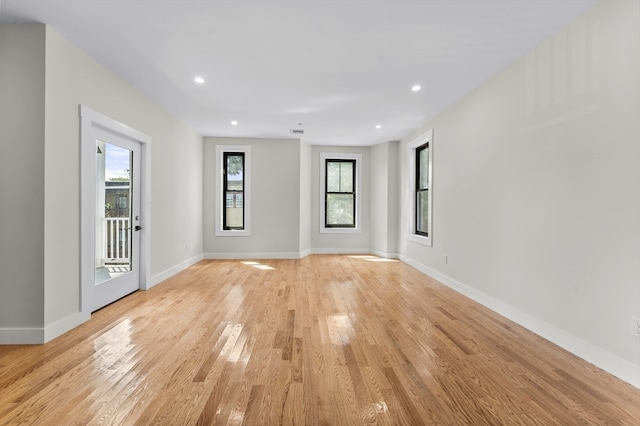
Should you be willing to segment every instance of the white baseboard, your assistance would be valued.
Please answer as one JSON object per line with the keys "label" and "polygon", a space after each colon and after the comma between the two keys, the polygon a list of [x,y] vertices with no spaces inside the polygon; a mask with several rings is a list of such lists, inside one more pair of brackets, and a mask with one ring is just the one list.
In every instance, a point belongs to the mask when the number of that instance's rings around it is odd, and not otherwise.
{"label": "white baseboard", "polygon": [[80,325],[90,319],[90,314],[79,312],[68,316],[54,323],[43,328],[38,327],[34,328],[8,328],[0,329],[0,344],[4,345],[23,344],[41,344],[46,343]]}
{"label": "white baseboard", "polygon": [[90,313],[79,312],[68,316],[44,328],[44,342],[39,343],[44,343],[48,342],[78,326],[87,321],[92,317]]}
{"label": "white baseboard", "polygon": [[302,257],[302,252],[250,252],[228,253],[209,252],[204,254],[204,259],[227,259],[231,260],[254,259],[300,259]]}
{"label": "white baseboard", "polygon": [[569,333],[499,300],[485,294],[438,271],[424,265],[412,259],[400,256],[402,261],[458,292],[546,339],[581,358],[634,386],[640,389],[640,366],[619,358]]}
{"label": "white baseboard", "polygon": [[346,254],[361,255],[365,255],[370,254],[370,249],[359,249],[337,248],[311,248],[311,254]]}
{"label": "white baseboard", "polygon": [[161,282],[165,280],[200,261],[203,259],[203,255],[201,254],[184,261],[178,264],[159,273],[152,276],[150,284],[145,290],[147,290]]}
{"label": "white baseboard", "polygon": [[0,345],[26,344],[40,344],[44,343],[44,328],[0,328]]}
{"label": "white baseboard", "polygon": [[398,259],[398,253],[389,253],[366,249],[325,248],[316,248],[314,249],[308,249],[298,252],[253,252],[231,253],[219,253],[215,252],[205,253],[203,257],[205,259],[292,259],[301,259],[312,254],[341,254],[364,255],[371,254],[380,257],[392,259]]}
{"label": "white baseboard", "polygon": [[369,250],[369,253],[376,256],[383,258],[390,259],[398,259],[400,256],[396,253],[383,252],[375,250]]}

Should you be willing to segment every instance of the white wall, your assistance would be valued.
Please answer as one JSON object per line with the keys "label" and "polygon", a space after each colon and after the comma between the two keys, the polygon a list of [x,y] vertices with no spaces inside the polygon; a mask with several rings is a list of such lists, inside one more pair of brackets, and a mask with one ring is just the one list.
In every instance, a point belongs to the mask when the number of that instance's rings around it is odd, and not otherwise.
{"label": "white wall", "polygon": [[[314,253],[369,253],[370,245],[370,217],[369,213],[370,203],[370,147],[365,147],[312,146],[311,165],[311,186],[310,190],[311,196],[311,246]],[[320,233],[321,188],[320,179],[320,153],[355,153],[362,154],[362,179],[360,193],[355,195],[361,197],[361,233],[342,234]]]}
{"label": "white wall", "polygon": [[[388,143],[387,155],[389,167],[387,176],[388,180],[387,193],[388,204],[387,209],[387,226],[388,230],[387,237],[387,249],[388,253],[398,255],[399,227],[400,198],[399,193],[399,163],[398,159],[399,153],[399,141],[392,141]],[[372,169],[371,173],[375,173]]]}
{"label": "white wall", "polygon": [[[1,24],[0,30],[0,342],[12,342],[13,338],[4,332],[9,329],[41,330],[44,324],[44,249],[44,122],[45,75],[44,70],[45,30],[43,25],[17,25]],[[43,337],[40,330],[25,336],[25,341],[38,341]]]}
{"label": "white wall", "polygon": [[[204,248],[205,258],[279,258],[300,258],[300,199],[301,195],[300,182],[301,168],[300,161],[301,155],[299,139],[257,139],[205,137],[204,142]],[[242,145],[251,147],[251,178],[249,183],[251,200],[250,223],[250,236],[215,236],[215,209],[220,207],[215,198],[215,186],[218,182],[215,175],[215,145]]]}
{"label": "white wall", "polygon": [[[369,148],[356,147],[352,148],[319,146],[312,146],[297,140],[205,137],[204,142],[204,256],[208,258],[299,258],[311,253],[369,253],[369,213],[370,207],[369,186]],[[362,168],[363,183],[359,195],[362,199],[362,232],[357,234],[319,234],[320,190],[319,174],[320,152],[363,153]],[[215,236],[215,209],[219,207],[215,199],[215,145],[242,145],[251,147],[251,236]]]}
{"label": "white wall", "polygon": [[384,143],[371,147],[371,167],[370,171],[371,199],[370,209],[371,229],[370,248],[373,253],[385,257],[397,257],[398,227],[397,217],[398,205],[397,186],[398,188],[397,170],[398,141]]}
{"label": "white wall", "polygon": [[[400,247],[402,258],[508,315],[590,361],[640,386],[640,339],[630,335],[630,317],[640,315],[640,53],[639,2],[604,2],[544,43],[406,139],[400,144],[401,188],[403,200],[409,196],[407,181],[407,142],[424,130],[434,128],[433,161],[434,247],[421,246],[406,239],[407,203],[402,203]],[[448,255],[449,264],[444,264],[443,255]]]}
{"label": "white wall", "polygon": [[311,250],[311,193],[310,189],[312,180],[311,167],[311,145],[301,141],[300,146],[300,252],[302,256],[310,254]]}
{"label": "white wall", "polygon": [[45,179],[46,183],[45,212],[45,324],[51,324],[77,312],[79,295],[79,198],[80,154],[78,105],[82,104],[151,136],[151,275],[153,284],[181,265],[199,259],[202,248],[202,175],[201,161],[202,137],[174,118],[153,102],[47,27],[46,48],[46,94]]}
{"label": "white wall", "polygon": [[[41,217],[29,224],[27,235],[33,234],[33,240],[14,267],[21,267],[23,275],[7,284],[10,293],[16,296],[5,300],[32,314],[25,319],[23,314],[9,315],[11,323],[0,323],[2,341],[7,342],[7,331],[25,341],[25,336],[37,333],[47,341],[85,320],[80,314],[80,200],[79,196],[80,176],[79,104],[83,104],[151,136],[152,140],[151,173],[151,276],[154,283],[202,257],[202,138],[112,73],[47,27],[37,26],[37,41],[31,41],[31,35],[21,35],[18,44],[33,43],[32,50],[20,45],[21,52],[34,52],[41,58],[30,65],[34,70],[26,69],[24,78],[40,73],[40,80],[22,82],[23,87],[40,86],[43,94],[34,98],[28,108],[19,112],[18,124],[29,114],[42,115],[33,125],[40,133],[39,146],[30,153],[26,147],[10,149],[16,154],[14,162],[41,182],[27,185],[30,198],[16,208],[20,215]],[[24,102],[24,94],[3,91],[3,102]],[[31,275],[40,275],[40,287],[33,287]],[[27,158],[36,151],[40,157]],[[35,142],[28,142],[31,150]]]}

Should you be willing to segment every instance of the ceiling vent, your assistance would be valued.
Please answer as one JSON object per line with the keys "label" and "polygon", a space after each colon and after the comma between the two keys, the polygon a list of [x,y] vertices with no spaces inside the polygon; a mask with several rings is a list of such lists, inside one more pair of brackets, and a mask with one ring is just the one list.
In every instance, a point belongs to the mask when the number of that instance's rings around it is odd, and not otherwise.
{"label": "ceiling vent", "polygon": [[289,131],[293,134],[297,134],[300,135],[304,134],[304,130],[302,129],[292,129]]}

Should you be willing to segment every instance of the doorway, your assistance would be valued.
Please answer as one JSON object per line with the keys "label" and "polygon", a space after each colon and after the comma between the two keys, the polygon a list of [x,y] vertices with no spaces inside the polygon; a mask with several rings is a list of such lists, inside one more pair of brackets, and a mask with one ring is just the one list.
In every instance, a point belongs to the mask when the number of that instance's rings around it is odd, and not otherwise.
{"label": "doorway", "polygon": [[96,145],[96,186],[95,275],[93,301],[93,310],[98,309],[139,289],[139,254],[141,225],[140,220],[139,187],[140,148],[139,142],[128,140],[117,134],[100,129],[95,129]]}
{"label": "doorway", "polygon": [[148,281],[148,244],[149,240],[148,195],[148,166],[150,137],[81,105],[82,210],[81,215],[81,311],[87,313],[93,312],[139,289],[146,289]]}

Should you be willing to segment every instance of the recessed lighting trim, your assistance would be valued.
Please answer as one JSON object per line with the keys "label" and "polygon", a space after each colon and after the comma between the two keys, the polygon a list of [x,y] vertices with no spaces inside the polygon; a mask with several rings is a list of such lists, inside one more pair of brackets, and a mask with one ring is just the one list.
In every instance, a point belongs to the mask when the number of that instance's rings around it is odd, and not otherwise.
{"label": "recessed lighting trim", "polygon": [[234,120],[233,119],[230,123],[231,125],[236,126],[238,125],[238,122]]}
{"label": "recessed lighting trim", "polygon": [[412,91],[416,92],[421,90],[421,86],[417,84],[415,86],[414,84],[411,88]]}
{"label": "recessed lighting trim", "polygon": [[197,76],[194,78],[194,82],[198,84],[203,84],[205,81],[203,77]]}
{"label": "recessed lighting trim", "polygon": [[378,125],[375,126],[376,129],[381,129],[382,127],[382,126],[378,124]]}

